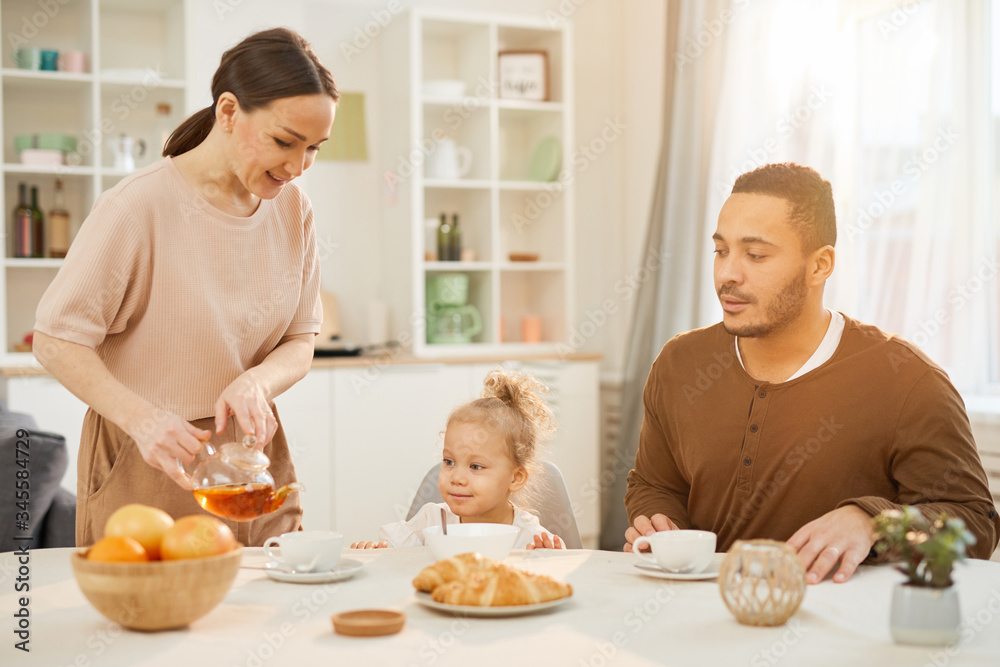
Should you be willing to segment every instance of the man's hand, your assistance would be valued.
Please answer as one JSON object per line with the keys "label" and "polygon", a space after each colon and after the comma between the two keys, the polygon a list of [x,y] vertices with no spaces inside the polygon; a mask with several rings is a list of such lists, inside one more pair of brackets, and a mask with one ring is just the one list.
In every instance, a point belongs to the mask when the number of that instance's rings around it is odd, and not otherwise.
{"label": "man's hand", "polygon": [[823,515],[800,528],[786,543],[796,550],[807,573],[807,583],[815,584],[823,580],[836,564],[841,563],[833,578],[836,583],[846,582],[853,574],[860,563],[866,559],[875,540],[871,524],[871,516],[855,505],[847,505]]}
{"label": "man's hand", "polygon": [[637,516],[633,525],[628,528],[625,533],[626,543],[623,548],[623,552],[632,552],[632,543],[640,536],[650,536],[656,532],[670,530],[677,530],[678,528],[669,518],[662,514],[654,514],[651,518],[641,515]]}

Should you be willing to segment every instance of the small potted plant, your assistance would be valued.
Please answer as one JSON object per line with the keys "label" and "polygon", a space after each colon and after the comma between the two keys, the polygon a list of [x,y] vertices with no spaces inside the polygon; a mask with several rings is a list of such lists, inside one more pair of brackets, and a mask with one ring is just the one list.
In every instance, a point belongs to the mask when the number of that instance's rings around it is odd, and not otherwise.
{"label": "small potted plant", "polygon": [[931,645],[949,645],[959,640],[960,613],[957,593],[951,577],[954,564],[965,558],[966,548],[975,543],[975,538],[966,528],[963,520],[942,514],[931,522],[916,507],[907,506],[900,510],[888,510],[873,518],[877,553],[887,553],[904,561],[896,568],[908,577],[908,581],[898,584],[893,593],[890,621],[891,634],[897,643]]}

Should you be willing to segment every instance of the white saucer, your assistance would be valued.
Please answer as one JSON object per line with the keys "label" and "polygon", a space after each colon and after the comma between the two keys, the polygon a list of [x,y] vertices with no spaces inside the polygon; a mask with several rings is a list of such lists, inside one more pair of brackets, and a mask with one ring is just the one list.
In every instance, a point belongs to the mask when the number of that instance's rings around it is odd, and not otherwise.
{"label": "white saucer", "polygon": [[641,574],[657,578],[675,580],[708,580],[718,578],[721,563],[725,555],[724,553],[717,553],[707,568],[701,572],[693,573],[680,573],[670,572],[663,569],[657,564],[652,562],[642,561],[634,564],[634,566],[642,571]]}
{"label": "white saucer", "polygon": [[269,578],[280,582],[309,584],[334,582],[350,578],[363,568],[364,564],[357,560],[342,558],[336,567],[328,571],[296,573],[289,570],[284,566],[273,561],[265,563],[264,568],[265,572]]}
{"label": "white saucer", "polygon": [[572,594],[563,598],[534,604],[506,606],[484,606],[462,605],[441,603],[433,600],[430,593],[417,591],[415,597],[418,603],[435,610],[457,615],[473,617],[502,617],[517,616],[535,613],[559,606],[572,599]]}

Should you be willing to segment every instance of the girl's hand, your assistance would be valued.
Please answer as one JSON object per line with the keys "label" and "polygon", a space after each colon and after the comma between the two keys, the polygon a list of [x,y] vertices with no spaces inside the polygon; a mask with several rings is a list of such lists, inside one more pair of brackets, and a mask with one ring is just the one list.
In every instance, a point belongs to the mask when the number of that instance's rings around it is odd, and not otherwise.
{"label": "girl's hand", "polygon": [[248,373],[244,373],[234,380],[221,394],[215,405],[215,418],[216,432],[221,433],[225,428],[226,422],[230,415],[234,415],[239,426],[245,433],[254,435],[258,442],[258,448],[262,448],[269,443],[276,432],[278,423],[270,406],[266,393],[261,385]]}
{"label": "girl's hand", "polygon": [[534,535],[533,542],[528,544],[526,547],[527,550],[531,550],[540,548],[553,549],[564,549],[565,547],[561,539],[556,535],[551,536],[546,532],[544,531],[540,534]]}
{"label": "girl's hand", "polygon": [[151,466],[164,472],[176,483],[183,488],[190,490],[192,486],[190,479],[178,462],[190,463],[201,448],[203,443],[208,442],[212,435],[211,431],[198,429],[178,416],[158,409],[148,418],[139,420],[129,434],[135,442],[144,461]]}
{"label": "girl's hand", "polygon": [[388,548],[387,540],[382,540],[377,542],[373,541],[363,541],[355,542],[350,545],[350,549],[369,549]]}

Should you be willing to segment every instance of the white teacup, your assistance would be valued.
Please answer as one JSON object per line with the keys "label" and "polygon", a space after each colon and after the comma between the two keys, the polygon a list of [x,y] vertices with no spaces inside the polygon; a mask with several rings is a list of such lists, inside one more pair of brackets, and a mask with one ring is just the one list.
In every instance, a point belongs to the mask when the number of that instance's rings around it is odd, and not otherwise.
{"label": "white teacup", "polygon": [[[664,570],[674,573],[697,573],[702,571],[712,562],[716,546],[716,533],[698,530],[671,530],[657,532],[650,536],[641,536],[633,542],[633,550],[640,558],[657,564]],[[652,554],[641,553],[640,548],[646,544],[650,547]]]}
{"label": "white teacup", "polygon": [[[328,571],[333,569],[339,562],[343,543],[343,535],[337,532],[322,530],[309,530],[285,533],[278,537],[269,537],[263,545],[264,554],[278,564],[298,572]],[[274,553],[273,546],[279,546],[280,555]]]}

